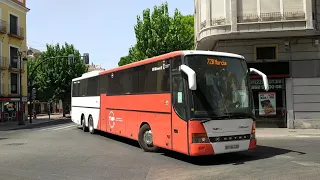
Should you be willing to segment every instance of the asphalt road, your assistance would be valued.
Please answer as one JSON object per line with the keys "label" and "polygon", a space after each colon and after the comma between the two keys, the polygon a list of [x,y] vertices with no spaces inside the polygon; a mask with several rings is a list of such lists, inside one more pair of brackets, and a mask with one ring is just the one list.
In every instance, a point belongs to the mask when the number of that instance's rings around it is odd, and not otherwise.
{"label": "asphalt road", "polygon": [[82,130],[72,123],[64,123],[45,127],[38,127],[30,129],[6,131],[0,131],[0,179],[7,180],[15,179],[32,180],[38,179],[49,180],[86,180],[90,179],[121,180],[135,180],[152,179],[163,180],[167,179],[178,180],[197,179],[201,180],[250,179],[278,179],[285,180],[302,179],[306,180],[319,179],[320,171],[320,138],[290,138],[282,139],[260,138],[258,142],[259,148],[254,152],[229,154],[199,158],[191,158],[177,153],[165,151],[158,153],[145,153],[139,147],[137,142],[101,133],[94,135],[82,132]]}

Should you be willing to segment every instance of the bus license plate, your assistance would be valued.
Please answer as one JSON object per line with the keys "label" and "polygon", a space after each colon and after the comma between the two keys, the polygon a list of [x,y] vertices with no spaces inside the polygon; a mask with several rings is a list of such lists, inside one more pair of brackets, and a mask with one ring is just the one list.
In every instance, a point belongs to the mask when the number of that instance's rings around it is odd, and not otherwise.
{"label": "bus license plate", "polygon": [[225,146],[225,150],[236,149],[240,148],[239,147],[239,144],[236,144],[232,145],[227,145]]}

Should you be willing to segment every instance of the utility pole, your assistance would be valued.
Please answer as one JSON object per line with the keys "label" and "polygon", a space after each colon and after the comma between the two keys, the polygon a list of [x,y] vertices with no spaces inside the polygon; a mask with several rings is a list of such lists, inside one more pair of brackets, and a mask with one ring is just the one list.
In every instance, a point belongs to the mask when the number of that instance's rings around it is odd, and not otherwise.
{"label": "utility pole", "polygon": [[22,61],[27,61],[27,58],[22,58],[22,52],[17,51],[17,55],[19,56],[18,58],[20,67],[19,80],[19,91],[20,91],[19,93],[20,97],[18,106],[19,112],[18,117],[18,121],[19,121],[18,125],[25,125],[25,123],[23,119],[23,113],[24,115],[23,111],[24,111],[22,104],[23,104],[22,97],[22,64],[23,66]]}

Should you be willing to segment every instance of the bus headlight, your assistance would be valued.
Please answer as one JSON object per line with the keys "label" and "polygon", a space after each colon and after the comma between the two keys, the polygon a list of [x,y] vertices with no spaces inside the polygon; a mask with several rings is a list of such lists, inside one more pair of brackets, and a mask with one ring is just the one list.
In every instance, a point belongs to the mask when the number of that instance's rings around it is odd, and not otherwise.
{"label": "bus headlight", "polygon": [[250,139],[255,139],[256,138],[255,134],[256,130],[256,123],[257,122],[253,121],[251,133]]}
{"label": "bus headlight", "polygon": [[192,143],[208,143],[210,142],[208,136],[207,138],[207,134],[205,133],[193,133],[192,136]]}

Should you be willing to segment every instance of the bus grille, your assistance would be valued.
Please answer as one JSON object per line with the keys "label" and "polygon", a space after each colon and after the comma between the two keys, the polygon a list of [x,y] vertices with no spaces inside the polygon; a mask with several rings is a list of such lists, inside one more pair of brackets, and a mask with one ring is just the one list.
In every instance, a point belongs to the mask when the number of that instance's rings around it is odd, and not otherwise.
{"label": "bus grille", "polygon": [[210,142],[214,143],[219,142],[237,141],[244,140],[249,140],[250,138],[250,134],[245,134],[243,135],[239,135],[225,136],[209,137],[210,141]]}

